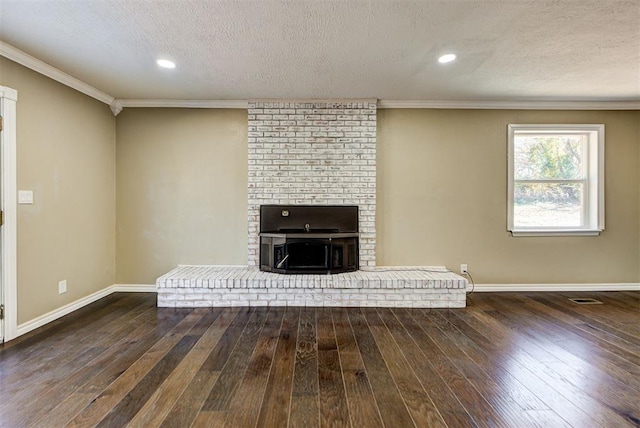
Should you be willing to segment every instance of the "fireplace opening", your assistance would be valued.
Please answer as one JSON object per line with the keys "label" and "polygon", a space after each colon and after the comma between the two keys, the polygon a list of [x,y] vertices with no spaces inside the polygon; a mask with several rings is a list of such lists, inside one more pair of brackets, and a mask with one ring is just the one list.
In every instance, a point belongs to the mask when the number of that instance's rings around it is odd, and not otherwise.
{"label": "fireplace opening", "polygon": [[274,205],[261,205],[260,210],[260,270],[288,274],[315,274],[324,273],[328,274],[354,271],[359,269],[359,258],[358,207],[342,205],[338,206]]}

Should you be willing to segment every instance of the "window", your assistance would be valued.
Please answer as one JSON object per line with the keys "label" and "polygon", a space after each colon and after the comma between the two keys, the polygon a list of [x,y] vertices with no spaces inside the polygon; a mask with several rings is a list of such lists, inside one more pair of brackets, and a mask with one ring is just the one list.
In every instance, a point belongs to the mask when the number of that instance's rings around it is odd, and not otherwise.
{"label": "window", "polygon": [[574,235],[598,235],[604,228],[604,125],[520,125],[510,124],[508,130],[508,229],[515,236]]}

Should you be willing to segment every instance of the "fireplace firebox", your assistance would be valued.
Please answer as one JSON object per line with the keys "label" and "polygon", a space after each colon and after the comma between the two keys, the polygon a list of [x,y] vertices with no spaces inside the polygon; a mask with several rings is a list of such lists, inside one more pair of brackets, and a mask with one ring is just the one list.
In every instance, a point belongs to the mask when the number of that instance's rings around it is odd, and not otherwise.
{"label": "fireplace firebox", "polygon": [[260,210],[260,270],[288,274],[330,274],[354,271],[359,269],[358,206],[261,205]]}

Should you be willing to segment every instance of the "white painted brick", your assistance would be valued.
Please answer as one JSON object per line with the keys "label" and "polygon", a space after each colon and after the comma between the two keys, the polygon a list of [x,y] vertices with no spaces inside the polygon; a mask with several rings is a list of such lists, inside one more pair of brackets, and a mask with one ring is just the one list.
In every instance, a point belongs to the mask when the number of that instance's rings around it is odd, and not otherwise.
{"label": "white painted brick", "polygon": [[[259,204],[268,203],[291,204],[309,203],[320,204],[358,204],[362,212],[372,213],[367,220],[375,223],[375,164],[376,142],[375,130],[377,106],[375,102],[262,102],[250,101],[248,132],[252,133],[248,141],[249,165],[249,217],[256,219],[248,226],[249,240],[248,259],[251,266],[258,264],[257,235]],[[375,226],[361,231],[361,237],[372,247],[361,253],[361,266],[375,266]],[[342,186],[343,178],[353,178],[352,183],[371,183],[371,186]],[[273,184],[269,191],[261,183]],[[308,182],[324,184],[320,185],[299,185]],[[336,186],[327,186],[333,182]]]}

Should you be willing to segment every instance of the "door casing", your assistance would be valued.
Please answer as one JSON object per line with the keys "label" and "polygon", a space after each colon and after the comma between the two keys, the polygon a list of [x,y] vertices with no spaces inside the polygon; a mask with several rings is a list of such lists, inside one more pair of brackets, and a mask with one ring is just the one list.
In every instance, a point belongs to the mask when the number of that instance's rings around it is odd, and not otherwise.
{"label": "door casing", "polygon": [[17,91],[0,85],[0,116],[2,116],[2,129],[0,136],[0,208],[3,212],[3,224],[0,228],[0,283],[1,301],[4,305],[4,318],[0,323],[0,335],[5,342],[17,337],[17,165],[16,146],[17,126],[16,115]]}

